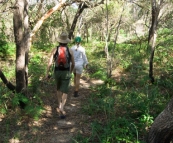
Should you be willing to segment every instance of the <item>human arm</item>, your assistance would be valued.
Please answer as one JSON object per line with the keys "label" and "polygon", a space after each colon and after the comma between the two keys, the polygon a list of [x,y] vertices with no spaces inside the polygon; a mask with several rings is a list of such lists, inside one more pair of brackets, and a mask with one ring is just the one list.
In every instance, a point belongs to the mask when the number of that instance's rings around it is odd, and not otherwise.
{"label": "human arm", "polygon": [[71,55],[71,64],[70,73],[72,73],[75,66],[74,57],[73,52],[70,48],[69,51]]}
{"label": "human arm", "polygon": [[85,49],[83,51],[83,56],[82,56],[84,63],[84,68],[87,68],[88,63],[89,64],[86,54]]}

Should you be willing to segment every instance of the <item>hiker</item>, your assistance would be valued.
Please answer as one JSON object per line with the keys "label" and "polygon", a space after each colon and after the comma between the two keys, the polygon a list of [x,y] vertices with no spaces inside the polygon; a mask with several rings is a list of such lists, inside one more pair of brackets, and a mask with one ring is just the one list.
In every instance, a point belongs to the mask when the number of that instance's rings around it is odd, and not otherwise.
{"label": "hiker", "polygon": [[73,52],[75,64],[74,71],[73,69],[74,77],[74,97],[78,97],[80,95],[78,94],[80,83],[80,79],[84,68],[87,68],[88,62],[87,57],[85,51],[85,49],[80,45],[81,41],[81,37],[77,36],[74,40],[75,40],[75,44],[74,47],[73,45],[71,49]]}
{"label": "hiker", "polygon": [[73,53],[69,47],[67,46],[70,41],[67,34],[68,33],[62,32],[59,36],[57,40],[59,42],[59,46],[55,47],[52,51],[50,57],[47,67],[47,73],[46,77],[49,78],[49,74],[50,68],[53,62],[54,62],[55,66],[54,71],[54,76],[56,83],[57,92],[58,102],[58,106],[57,110],[60,114],[61,119],[65,118],[66,112],[65,113],[64,108],[67,98],[67,92],[68,94],[70,84],[71,76],[74,66],[74,60]]}

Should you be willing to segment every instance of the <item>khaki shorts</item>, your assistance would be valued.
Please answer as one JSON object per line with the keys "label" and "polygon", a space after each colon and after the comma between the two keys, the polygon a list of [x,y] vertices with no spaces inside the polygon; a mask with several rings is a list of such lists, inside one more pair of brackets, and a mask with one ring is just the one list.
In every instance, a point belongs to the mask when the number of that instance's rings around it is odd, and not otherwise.
{"label": "khaki shorts", "polygon": [[78,74],[82,74],[83,70],[83,65],[78,65],[80,64],[76,65],[75,66],[73,72]]}
{"label": "khaki shorts", "polygon": [[55,82],[56,82],[57,90],[58,90],[64,93],[68,93],[70,85],[71,75],[69,71],[62,71],[58,70],[54,72]]}

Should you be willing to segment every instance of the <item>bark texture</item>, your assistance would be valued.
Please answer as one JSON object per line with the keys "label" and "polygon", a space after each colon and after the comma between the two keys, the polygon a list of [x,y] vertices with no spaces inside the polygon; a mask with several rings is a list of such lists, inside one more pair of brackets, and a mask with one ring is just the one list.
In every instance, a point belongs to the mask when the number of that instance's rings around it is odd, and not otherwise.
{"label": "bark texture", "polygon": [[24,40],[25,34],[25,28],[24,26],[27,21],[24,21],[25,16],[24,14],[27,9],[26,8],[27,1],[25,0],[17,0],[15,5],[16,7],[16,8],[14,12],[13,20],[14,26],[14,32],[16,47],[16,92],[18,93],[25,89],[26,87],[25,67],[25,50],[26,52]]}
{"label": "bark texture", "polygon": [[94,3],[87,1],[82,2],[81,0],[77,11],[72,23],[69,33],[69,39],[75,38],[74,37],[74,30],[75,30],[78,19],[82,13],[85,8],[92,8],[98,6],[99,6],[99,5],[104,3],[104,0],[101,0],[95,3]]}
{"label": "bark texture", "polygon": [[84,2],[80,4],[79,5],[79,6],[75,16],[72,23],[69,34],[69,39],[75,38],[74,37],[74,35],[73,34],[76,27],[77,21],[80,16],[85,8],[89,8],[88,7]]}
{"label": "bark texture", "polygon": [[152,21],[151,26],[149,32],[148,41],[148,45],[149,49],[151,49],[149,64],[149,74],[150,82],[153,83],[154,83],[153,68],[153,62],[155,49],[157,34],[158,17],[159,16],[160,8],[156,1],[157,0],[153,0],[151,1],[152,11]]}
{"label": "bark texture", "polygon": [[173,137],[173,99],[171,99],[171,100],[168,104],[166,108],[161,112],[155,120],[153,124],[154,125],[152,125],[147,138],[147,143],[170,143]]}

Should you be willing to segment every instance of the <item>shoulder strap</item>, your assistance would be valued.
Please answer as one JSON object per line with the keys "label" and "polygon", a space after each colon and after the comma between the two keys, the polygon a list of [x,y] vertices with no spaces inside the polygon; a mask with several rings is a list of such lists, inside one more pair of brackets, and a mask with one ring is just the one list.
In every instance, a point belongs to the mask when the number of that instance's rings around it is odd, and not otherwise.
{"label": "shoulder strap", "polygon": [[68,59],[68,63],[70,63],[71,57],[70,50],[69,52],[69,48],[70,47],[66,46],[69,58]]}
{"label": "shoulder strap", "polygon": [[53,57],[54,58],[54,62],[55,61],[58,55],[58,50],[59,46],[58,45],[55,53]]}

